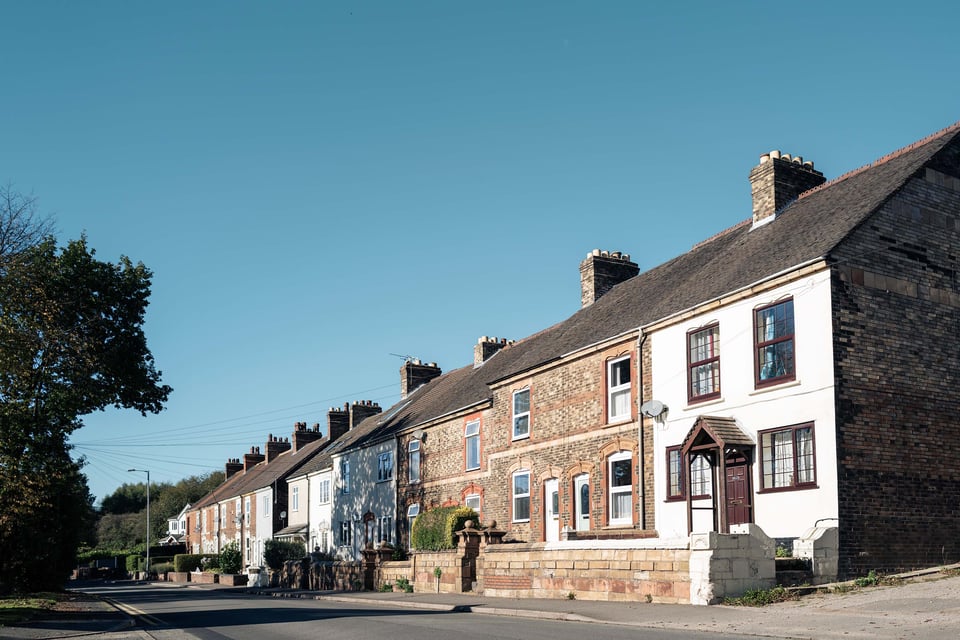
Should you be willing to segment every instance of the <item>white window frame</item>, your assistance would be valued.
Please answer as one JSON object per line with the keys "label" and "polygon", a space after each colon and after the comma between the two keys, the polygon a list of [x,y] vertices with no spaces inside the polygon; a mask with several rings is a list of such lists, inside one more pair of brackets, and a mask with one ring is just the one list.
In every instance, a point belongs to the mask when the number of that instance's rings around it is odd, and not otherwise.
{"label": "white window frame", "polygon": [[339,546],[344,547],[348,547],[352,546],[352,521],[346,520],[342,522],[341,520]]}
{"label": "white window frame", "polygon": [[476,493],[465,495],[464,500],[464,506],[472,508],[479,516],[481,513],[481,498],[480,494]]}
{"label": "white window frame", "polygon": [[346,494],[350,494],[350,466],[349,459],[343,459],[341,462],[341,493]]}
{"label": "white window frame", "polygon": [[330,502],[330,478],[325,478],[318,481],[318,502],[321,504],[325,504]]}
{"label": "white window frame", "polygon": [[[609,457],[607,463],[607,481],[609,516],[609,525],[614,526],[633,525],[633,485],[634,465],[632,451],[621,451]],[[629,485],[614,485],[614,465],[625,460],[630,462]],[[617,499],[625,494],[629,496],[629,506],[626,513],[615,516],[616,511],[615,507]]]}
{"label": "white window frame", "polygon": [[268,516],[270,512],[269,508],[270,502],[270,497],[267,495],[263,495],[261,501],[262,502],[261,509],[261,513],[260,515],[262,519]]}
{"label": "white window frame", "polygon": [[299,512],[299,487],[294,485],[291,489],[291,512]]}
{"label": "white window frame", "polygon": [[393,533],[394,528],[393,525],[393,520],[392,516],[381,516],[378,520],[378,528],[379,526],[377,545],[379,545],[382,541],[392,545],[394,536]]}
{"label": "white window frame", "polygon": [[[607,406],[609,423],[625,421],[631,419],[632,415],[631,406],[631,383],[632,379],[631,360],[630,355],[610,360],[607,364]],[[623,382],[616,374],[622,369],[619,365],[626,362],[627,381]],[[615,411],[619,401],[625,397],[626,399],[620,412]]]}
{"label": "white window frame", "polygon": [[407,512],[408,532],[408,549],[413,549],[412,540],[412,531],[414,522],[420,513],[420,505],[415,503],[408,506]]}
{"label": "white window frame", "polygon": [[393,453],[388,451],[378,454],[378,482],[385,482],[393,479]]}
{"label": "white window frame", "polygon": [[416,439],[411,439],[408,444],[408,480],[411,484],[420,482],[421,468],[421,445],[420,441]]}
{"label": "white window frame", "polygon": [[[511,489],[512,505],[511,514],[512,522],[517,523],[530,521],[531,502],[531,472],[525,468],[514,472],[511,476]],[[518,492],[517,482],[519,478],[526,476],[526,492]],[[526,516],[518,518],[517,515],[518,510],[517,506],[523,502],[526,504]]]}
{"label": "white window frame", "polygon": [[245,524],[249,526],[250,520],[251,502],[251,498],[248,496],[244,498],[244,508],[243,519]]}
{"label": "white window frame", "polygon": [[[527,386],[526,388],[517,390],[512,393],[512,439],[515,440],[530,438],[530,390]],[[517,409],[518,396],[526,396],[526,409],[519,411]]]}
{"label": "white window frame", "polygon": [[[465,469],[469,471],[480,469],[481,465],[480,446],[480,419],[468,421],[464,428],[464,459]],[[471,461],[471,453],[472,451],[475,459]]]}

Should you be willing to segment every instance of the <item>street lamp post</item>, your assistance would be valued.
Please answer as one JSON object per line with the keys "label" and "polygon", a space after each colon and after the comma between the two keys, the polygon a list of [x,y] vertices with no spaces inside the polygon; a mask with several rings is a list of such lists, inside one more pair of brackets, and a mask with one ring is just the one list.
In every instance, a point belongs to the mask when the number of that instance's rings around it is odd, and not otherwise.
{"label": "street lamp post", "polygon": [[146,474],[146,498],[147,502],[146,513],[146,550],[145,571],[149,580],[150,564],[150,470],[132,469],[128,469],[128,472],[142,472]]}

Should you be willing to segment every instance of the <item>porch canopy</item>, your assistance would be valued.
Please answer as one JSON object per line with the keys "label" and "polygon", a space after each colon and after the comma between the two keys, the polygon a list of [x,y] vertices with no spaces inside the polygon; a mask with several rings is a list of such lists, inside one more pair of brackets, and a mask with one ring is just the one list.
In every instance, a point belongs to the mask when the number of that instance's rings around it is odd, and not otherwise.
{"label": "porch canopy", "polygon": [[[728,459],[742,459],[748,469],[752,463],[754,440],[740,428],[733,417],[699,416],[681,445],[682,459],[683,487],[689,488],[685,491],[687,508],[688,534],[693,532],[693,499],[691,487],[691,467],[692,457],[696,455],[704,455],[710,462],[711,469],[716,469],[711,497],[715,529],[720,532],[729,532],[729,523],[727,485],[727,467]],[[737,505],[748,510],[749,515],[747,521],[752,521],[752,492],[749,481],[749,472],[746,476],[746,505]]]}
{"label": "porch canopy", "polygon": [[278,531],[273,537],[277,539],[287,539],[285,540],[296,539],[305,540],[308,527],[308,524],[297,524],[288,526]]}

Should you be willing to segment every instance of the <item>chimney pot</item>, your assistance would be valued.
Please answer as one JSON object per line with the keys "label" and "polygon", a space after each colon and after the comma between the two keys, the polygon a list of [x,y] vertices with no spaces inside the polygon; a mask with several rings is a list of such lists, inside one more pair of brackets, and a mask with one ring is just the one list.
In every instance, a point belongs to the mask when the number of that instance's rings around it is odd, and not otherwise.
{"label": "chimney pot", "polygon": [[751,185],[754,227],[774,219],[776,213],[796,199],[800,194],[825,182],[824,174],[815,170],[812,162],[806,161],[799,155],[794,156],[775,150],[766,155],[761,156],[760,163],[751,170],[749,178]]}
{"label": "chimney pot", "polygon": [[639,273],[639,266],[630,260],[629,254],[625,254],[618,251],[612,253],[607,251],[594,250],[580,265],[581,287],[581,307],[584,308],[592,304],[616,285],[635,276]]}

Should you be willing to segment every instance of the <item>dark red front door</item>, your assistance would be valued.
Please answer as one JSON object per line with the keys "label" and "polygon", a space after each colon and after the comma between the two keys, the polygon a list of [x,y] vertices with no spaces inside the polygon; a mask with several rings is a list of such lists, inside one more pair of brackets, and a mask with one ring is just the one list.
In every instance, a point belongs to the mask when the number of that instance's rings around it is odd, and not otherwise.
{"label": "dark red front door", "polygon": [[726,517],[728,526],[738,524],[752,522],[752,510],[749,477],[749,467],[745,458],[740,455],[728,457],[726,461]]}

